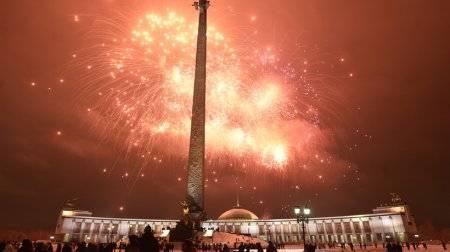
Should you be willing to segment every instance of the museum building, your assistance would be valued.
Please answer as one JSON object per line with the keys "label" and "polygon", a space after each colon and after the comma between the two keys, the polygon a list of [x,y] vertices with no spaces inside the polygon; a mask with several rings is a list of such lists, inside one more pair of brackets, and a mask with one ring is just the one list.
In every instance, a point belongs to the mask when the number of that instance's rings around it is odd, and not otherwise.
{"label": "museum building", "polygon": [[[320,243],[330,243],[334,242],[343,243],[364,243],[368,244],[399,241],[401,242],[412,241],[417,237],[417,230],[414,216],[411,215],[409,207],[406,203],[396,203],[376,207],[371,214],[327,217],[311,217],[305,225],[305,242]],[[57,238],[63,241],[108,242],[128,239],[128,235],[134,234],[139,235],[143,232],[145,226],[150,225],[157,236],[166,237],[170,234],[170,229],[175,227],[179,220],[118,218],[98,217],[93,216],[91,212],[66,208],[61,210],[58,219],[55,233]],[[207,220],[202,223],[202,227],[206,230],[215,230],[254,237],[265,240],[288,243],[302,243],[301,223],[298,223],[296,218],[288,219],[260,219],[252,212],[238,206],[223,213],[215,220]]]}

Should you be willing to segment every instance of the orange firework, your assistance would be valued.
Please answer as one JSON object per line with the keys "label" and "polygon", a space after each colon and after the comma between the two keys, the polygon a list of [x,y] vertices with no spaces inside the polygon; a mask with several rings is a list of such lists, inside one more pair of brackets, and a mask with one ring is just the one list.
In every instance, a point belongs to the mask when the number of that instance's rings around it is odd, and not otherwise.
{"label": "orange firework", "polygon": [[[221,160],[225,157],[273,169],[283,169],[292,165],[330,162],[323,149],[325,137],[319,126],[318,94],[306,73],[308,61],[283,63],[273,46],[260,49],[257,45],[231,40],[212,25],[208,29],[206,146],[207,160]],[[151,153],[155,150],[176,156],[186,155],[189,137],[197,30],[196,22],[190,21],[168,10],[162,14],[149,14],[138,20],[136,26],[129,33],[128,37],[118,38],[116,34],[101,34],[101,43],[78,53],[87,57],[76,57],[77,62],[83,64],[87,72],[81,94],[84,99],[95,102],[89,105],[88,112],[102,126],[101,131],[109,138],[113,135],[119,136],[116,140],[145,159],[162,161]]]}

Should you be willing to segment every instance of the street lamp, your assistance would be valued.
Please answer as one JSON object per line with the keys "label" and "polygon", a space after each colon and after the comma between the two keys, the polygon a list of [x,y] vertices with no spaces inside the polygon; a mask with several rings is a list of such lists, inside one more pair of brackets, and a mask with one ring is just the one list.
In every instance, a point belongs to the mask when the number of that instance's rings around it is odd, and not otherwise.
{"label": "street lamp", "polygon": [[294,212],[296,216],[297,220],[297,223],[301,223],[302,225],[302,236],[304,248],[306,247],[305,234],[305,223],[308,223],[309,221],[309,217],[311,210],[306,206],[303,208],[302,208],[298,206],[294,207]]}

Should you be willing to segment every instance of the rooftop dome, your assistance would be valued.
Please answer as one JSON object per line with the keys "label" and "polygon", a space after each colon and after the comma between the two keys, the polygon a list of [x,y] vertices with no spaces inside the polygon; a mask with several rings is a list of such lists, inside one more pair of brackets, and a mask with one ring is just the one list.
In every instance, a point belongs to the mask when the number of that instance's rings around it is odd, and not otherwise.
{"label": "rooftop dome", "polygon": [[229,210],[221,214],[218,218],[218,220],[259,220],[259,219],[254,213],[250,211],[239,207],[235,207],[235,208]]}

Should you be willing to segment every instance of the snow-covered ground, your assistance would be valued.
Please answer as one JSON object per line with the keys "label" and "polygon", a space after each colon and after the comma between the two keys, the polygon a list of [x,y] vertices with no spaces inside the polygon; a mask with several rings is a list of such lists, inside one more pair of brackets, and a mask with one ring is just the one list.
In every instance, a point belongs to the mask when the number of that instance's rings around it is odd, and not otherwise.
{"label": "snow-covered ground", "polygon": [[204,242],[209,244],[213,243],[217,243],[228,244],[226,245],[233,249],[236,242],[238,247],[241,242],[244,243],[251,243],[255,244],[259,242],[263,247],[267,247],[268,243],[262,240],[255,238],[247,236],[240,235],[223,232],[214,232],[212,237],[203,237]]}
{"label": "snow-covered ground", "polygon": [[[418,249],[414,250],[411,246],[410,252],[444,252],[442,245],[428,245],[428,247],[426,251],[422,246]],[[278,252],[303,252],[303,245],[285,245],[285,249],[278,249]],[[387,249],[383,249],[381,245],[376,248],[373,246],[367,246],[367,248],[362,250],[358,247],[353,249],[356,252],[383,252]],[[340,252],[342,251],[339,247],[339,249],[316,249],[316,252]],[[233,244],[234,246],[234,241],[232,244],[230,241],[231,246],[230,251],[237,251],[237,249],[235,250]],[[181,251],[181,243],[180,246],[176,246],[174,251],[179,252],[177,251]],[[407,247],[403,247],[403,252],[408,252]],[[350,248],[347,248],[343,251],[349,252],[351,252]],[[450,251],[449,246],[449,244],[447,244],[447,250],[444,251],[447,252],[445,251]],[[256,252],[256,250],[251,250],[251,252]],[[265,248],[264,251],[266,251]]]}

